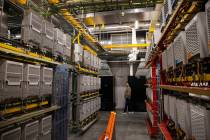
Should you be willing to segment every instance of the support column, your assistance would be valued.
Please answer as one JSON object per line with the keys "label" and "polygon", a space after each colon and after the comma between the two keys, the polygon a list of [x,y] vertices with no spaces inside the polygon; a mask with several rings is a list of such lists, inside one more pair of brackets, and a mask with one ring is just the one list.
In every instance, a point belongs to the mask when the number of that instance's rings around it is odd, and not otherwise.
{"label": "support column", "polygon": [[136,35],[136,29],[134,28],[132,28],[132,44],[137,44]]}
{"label": "support column", "polygon": [[130,76],[133,76],[133,63],[131,61],[130,66]]}

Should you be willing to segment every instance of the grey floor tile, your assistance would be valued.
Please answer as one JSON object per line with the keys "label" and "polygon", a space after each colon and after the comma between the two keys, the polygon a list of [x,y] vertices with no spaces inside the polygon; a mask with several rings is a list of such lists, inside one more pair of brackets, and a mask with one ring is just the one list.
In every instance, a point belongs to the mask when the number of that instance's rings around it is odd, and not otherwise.
{"label": "grey floor tile", "polygon": [[[150,137],[148,136],[145,121],[145,113],[141,113],[125,114],[120,113],[122,112],[117,112],[116,122],[116,126],[115,131],[116,140],[150,140]],[[103,133],[107,125],[108,120],[110,112],[101,112],[101,116],[99,120],[84,133],[80,135],[76,134],[70,134],[69,140],[97,140],[99,136]]]}

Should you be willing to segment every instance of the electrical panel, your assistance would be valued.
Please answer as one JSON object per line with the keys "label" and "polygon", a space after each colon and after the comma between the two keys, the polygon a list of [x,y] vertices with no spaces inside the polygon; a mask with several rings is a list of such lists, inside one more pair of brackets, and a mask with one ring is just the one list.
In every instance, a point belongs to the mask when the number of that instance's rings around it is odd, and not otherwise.
{"label": "electrical panel", "polygon": [[175,39],[173,44],[174,48],[174,53],[175,63],[176,65],[181,64],[185,64],[183,65],[187,64],[186,48],[186,33],[183,31],[179,33],[179,34]]}
{"label": "electrical panel", "polygon": [[189,60],[194,57],[197,56],[199,56],[199,58],[203,58],[208,57],[210,53],[209,54],[208,41],[207,32],[206,19],[205,12],[201,12],[197,14],[196,15],[189,23],[188,23],[186,27],[185,26],[187,45],[186,43],[187,59]]}

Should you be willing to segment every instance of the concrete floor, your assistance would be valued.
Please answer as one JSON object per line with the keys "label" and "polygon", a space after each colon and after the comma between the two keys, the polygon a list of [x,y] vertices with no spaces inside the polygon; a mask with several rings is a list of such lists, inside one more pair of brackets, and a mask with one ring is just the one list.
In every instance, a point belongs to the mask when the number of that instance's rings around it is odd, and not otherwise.
{"label": "concrete floor", "polygon": [[[116,125],[115,132],[116,140],[150,140],[149,135],[148,137],[145,121],[145,113],[124,114],[123,115],[120,111],[118,114],[117,112]],[[70,138],[68,139],[75,140],[97,140],[98,138],[103,132],[106,128],[109,116],[109,112],[101,112],[101,116],[99,120],[87,130],[87,131],[80,135],[76,134],[70,134]]]}

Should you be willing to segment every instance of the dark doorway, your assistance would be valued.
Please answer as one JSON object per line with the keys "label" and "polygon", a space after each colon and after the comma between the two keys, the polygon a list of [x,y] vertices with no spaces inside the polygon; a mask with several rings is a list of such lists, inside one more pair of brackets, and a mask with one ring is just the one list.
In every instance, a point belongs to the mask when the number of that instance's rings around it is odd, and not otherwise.
{"label": "dark doorway", "polygon": [[146,78],[143,76],[137,77],[133,76],[129,76],[128,79],[128,81],[132,91],[131,96],[130,111],[139,112],[146,112],[145,99],[146,101],[146,88],[145,83],[146,85]]}
{"label": "dark doorway", "polygon": [[104,111],[113,111],[115,109],[114,96],[114,77],[112,76],[104,76],[100,77],[101,79],[101,87],[100,91],[101,97],[101,110]]}

